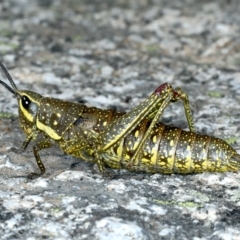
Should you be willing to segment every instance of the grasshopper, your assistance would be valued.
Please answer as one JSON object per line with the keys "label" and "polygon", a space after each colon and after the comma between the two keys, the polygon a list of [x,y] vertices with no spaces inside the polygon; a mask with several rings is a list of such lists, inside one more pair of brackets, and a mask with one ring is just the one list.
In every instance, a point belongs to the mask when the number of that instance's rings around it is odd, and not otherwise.
{"label": "grasshopper", "polygon": [[[28,176],[34,178],[40,176],[45,173],[45,167],[40,158],[39,151],[57,144],[65,153],[84,160],[96,163],[100,171],[104,173],[104,168],[107,167],[118,169],[124,168],[130,171],[140,172],[169,174],[174,173],[184,174],[191,173],[197,173],[207,171],[215,172],[238,171],[240,167],[240,155],[229,145],[223,140],[205,135],[196,134],[190,109],[188,97],[180,88],[173,89],[171,85],[167,83],[160,85],[147,99],[127,113],[120,113],[113,110],[105,110],[58,99],[45,97],[35,92],[27,90],[18,90],[12,78],[3,64],[0,61],[0,66],[10,83],[11,87],[1,80],[0,83],[4,86],[17,98],[18,104],[20,126],[26,134],[26,138],[18,152],[21,152],[26,149],[31,140],[34,140],[33,152],[41,173],[33,173]],[[178,128],[167,126],[159,122],[159,120],[165,108],[171,103],[179,101],[183,101],[186,117],[190,131],[184,131]]]}

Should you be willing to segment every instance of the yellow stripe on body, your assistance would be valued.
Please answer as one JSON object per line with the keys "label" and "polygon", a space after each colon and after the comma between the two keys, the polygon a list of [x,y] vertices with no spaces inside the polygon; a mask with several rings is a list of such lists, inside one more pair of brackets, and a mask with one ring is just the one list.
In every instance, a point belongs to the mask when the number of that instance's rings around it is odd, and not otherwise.
{"label": "yellow stripe on body", "polygon": [[29,122],[33,122],[33,115],[31,114],[20,104],[19,106],[21,111],[25,117],[26,117]]}
{"label": "yellow stripe on body", "polygon": [[187,146],[187,151],[188,153],[186,157],[185,165],[185,169],[187,169],[187,171],[190,171],[192,163],[192,154],[191,150],[192,152],[191,148],[192,149],[190,145]]}
{"label": "yellow stripe on body", "polygon": [[60,140],[61,139],[61,135],[60,137],[51,127],[47,126],[42,123],[41,123],[37,118],[36,123],[37,128],[48,134],[52,139],[56,140]]}

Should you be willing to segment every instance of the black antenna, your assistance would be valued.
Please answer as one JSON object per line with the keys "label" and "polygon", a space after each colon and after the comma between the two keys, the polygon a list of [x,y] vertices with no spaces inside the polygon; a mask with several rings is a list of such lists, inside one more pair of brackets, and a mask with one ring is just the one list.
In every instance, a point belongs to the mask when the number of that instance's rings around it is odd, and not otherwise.
{"label": "black antenna", "polygon": [[14,89],[13,89],[4,82],[1,80],[0,79],[0,84],[2,84],[4,86],[12,93],[16,96],[17,94]]}
{"label": "black antenna", "polygon": [[[0,62],[0,66],[3,72],[9,81],[12,86],[14,90],[18,90],[12,78],[7,70],[1,61]],[[8,87],[8,91],[9,90],[9,86],[5,84],[4,85],[2,81],[1,80],[1,84],[5,86],[5,87],[8,86],[7,89]]]}

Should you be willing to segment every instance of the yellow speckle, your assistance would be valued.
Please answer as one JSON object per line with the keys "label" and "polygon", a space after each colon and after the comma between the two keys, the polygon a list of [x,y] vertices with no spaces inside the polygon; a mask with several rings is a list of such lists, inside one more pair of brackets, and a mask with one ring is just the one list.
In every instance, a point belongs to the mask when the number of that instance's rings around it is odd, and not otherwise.
{"label": "yellow speckle", "polygon": [[172,140],[171,139],[170,144],[171,147],[174,146],[174,141]]}
{"label": "yellow speckle", "polygon": [[117,154],[120,158],[122,155],[123,149],[121,144],[117,149]]}
{"label": "yellow speckle", "polygon": [[138,146],[138,142],[135,142],[133,148],[133,150],[136,150]]}
{"label": "yellow speckle", "polygon": [[56,116],[61,117],[61,114],[59,113],[56,114],[58,115]]}
{"label": "yellow speckle", "polygon": [[53,124],[54,124],[55,126],[59,123],[55,120]]}
{"label": "yellow speckle", "polygon": [[139,135],[139,133],[138,129],[135,133],[135,134],[136,139]]}
{"label": "yellow speckle", "polygon": [[154,154],[156,151],[156,149],[154,148],[151,149],[151,154]]}
{"label": "yellow speckle", "polygon": [[154,135],[152,140],[154,144],[155,142],[156,144],[157,139],[156,135]]}
{"label": "yellow speckle", "polygon": [[103,124],[103,126],[106,126],[107,124],[106,120]]}

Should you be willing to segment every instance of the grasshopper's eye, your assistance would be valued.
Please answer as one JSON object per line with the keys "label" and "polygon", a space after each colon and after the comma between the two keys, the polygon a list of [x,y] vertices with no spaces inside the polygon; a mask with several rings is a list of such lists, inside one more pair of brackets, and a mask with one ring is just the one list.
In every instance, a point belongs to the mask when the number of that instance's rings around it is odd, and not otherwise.
{"label": "grasshopper's eye", "polygon": [[31,105],[31,101],[28,97],[24,95],[21,100],[22,101],[22,105],[25,109],[29,109],[30,105]]}

